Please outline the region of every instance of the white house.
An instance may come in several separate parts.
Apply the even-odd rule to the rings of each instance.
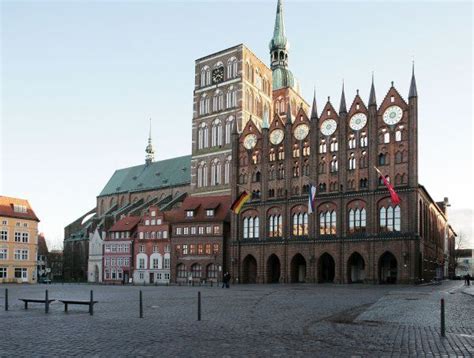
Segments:
[[[103,282],[103,275],[102,277],[103,269],[103,248],[105,233],[102,234],[102,238],[97,228],[93,233],[89,235],[89,249],[88,272],[88,282],[100,283]]]

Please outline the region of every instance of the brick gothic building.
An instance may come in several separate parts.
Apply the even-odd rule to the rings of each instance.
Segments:
[[[437,205],[418,181],[418,99],[415,77],[413,73],[407,102],[392,84],[378,105],[373,82],[367,104],[357,93],[347,108],[343,87],[338,111],[334,108],[329,98],[320,112],[314,97],[310,116],[302,101],[296,109],[290,100],[275,102],[275,95],[286,92],[293,96],[295,79],[287,73],[284,77],[287,81],[274,85],[274,115],[271,121],[260,124],[249,120],[240,135],[235,129],[232,136],[232,167],[231,190],[233,200],[244,190],[252,192],[252,198],[244,207],[238,216],[232,215],[230,252],[232,276],[242,282],[332,282],[347,283],[356,282],[405,283],[441,277],[448,266],[455,235],[447,223],[446,203]],[[282,6],[279,0],[274,35],[270,45],[270,50],[274,81],[279,78],[274,73],[287,69],[288,47],[284,31]],[[389,194],[373,167],[378,167],[395,187],[401,199],[399,206],[392,204]],[[308,214],[308,192],[311,184],[317,187],[315,213]],[[283,104],[286,108],[286,114],[281,113]]]

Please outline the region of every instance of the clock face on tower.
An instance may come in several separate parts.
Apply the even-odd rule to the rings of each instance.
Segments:
[[[257,142],[257,138],[255,134],[248,134],[244,139],[244,140],[243,144],[245,148],[249,150],[255,147],[255,146]]]
[[[384,111],[383,118],[384,122],[389,125],[394,125],[398,123],[402,118],[403,114],[403,110],[400,107],[396,106],[391,106]]]
[[[333,119],[328,119],[324,121],[323,122],[321,126],[321,131],[323,135],[328,136],[332,135],[336,130],[337,128],[337,124],[335,120]]]
[[[301,124],[297,126],[294,131],[294,135],[297,140],[301,140],[305,139],[309,132],[309,127],[305,124]]]
[[[272,131],[270,135],[270,140],[273,145],[277,145],[281,143],[284,138],[284,134],[283,130],[279,129],[276,129]]]
[[[221,67],[215,68],[212,72],[212,80],[214,84],[217,83],[222,82],[224,78],[224,68],[222,65]]]
[[[351,117],[349,124],[351,129],[355,130],[359,130],[365,127],[365,126],[367,122],[367,116],[363,113],[357,113]]]

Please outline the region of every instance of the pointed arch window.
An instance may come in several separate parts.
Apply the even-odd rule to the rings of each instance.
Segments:
[[[212,134],[211,143],[213,147],[222,145],[222,125],[220,119],[217,118],[213,121],[212,126]]]
[[[397,142],[402,141],[402,131],[403,130],[399,129],[395,132],[395,141]]]
[[[349,160],[348,159],[348,164],[349,170],[355,170],[356,168],[356,161],[354,153],[350,153]]]
[[[243,238],[246,239],[258,238],[259,236],[259,220],[258,216],[252,216],[250,217],[245,217],[243,220]]]
[[[330,164],[330,171],[333,173],[338,171],[338,161],[336,156],[333,156]]]
[[[205,162],[201,162],[198,167],[197,176],[197,186],[199,187],[203,187],[207,186],[207,166]]]
[[[229,155],[226,159],[224,167],[224,184],[228,184],[230,181],[230,170],[231,158]]]
[[[367,147],[368,143],[368,141],[367,134],[364,132],[362,132],[360,138],[360,147]]]
[[[326,153],[327,151],[327,147],[326,142],[323,138],[323,140],[321,140],[319,147],[319,153]]]
[[[364,232],[366,231],[366,210],[365,208],[359,209],[361,208],[351,208],[349,211],[349,233]]]
[[[356,140],[354,134],[352,134],[349,136],[348,143],[348,148],[351,149],[355,149],[356,147]]]
[[[330,147],[330,151],[333,152],[337,152],[338,150],[338,142],[336,138],[334,138],[331,140]]]
[[[227,63],[227,77],[228,79],[237,77],[237,65],[238,63],[236,58],[234,57],[233,57],[229,59]]]
[[[280,214],[276,214],[274,215],[270,215],[268,221],[269,225],[268,229],[269,235],[269,237],[281,237],[282,235],[282,215]]]
[[[319,215],[320,227],[320,234],[323,235],[335,235],[336,233],[336,224],[337,226],[336,219],[337,219],[335,210],[330,210],[332,211],[326,210],[328,211],[321,211]]]
[[[401,230],[401,210],[399,205],[394,207],[390,206],[382,206],[379,210],[379,222],[380,230],[388,232],[399,231]]]
[[[230,144],[231,142],[232,127],[234,119],[233,115],[232,117],[231,115],[226,121],[225,130],[225,144]]]
[[[220,185],[221,183],[221,164],[219,160],[218,159],[214,159],[211,165],[211,185],[213,186]]]

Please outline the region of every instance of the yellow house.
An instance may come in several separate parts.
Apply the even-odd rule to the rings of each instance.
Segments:
[[[39,220],[27,200],[2,196],[0,196],[0,283],[12,282],[23,283],[21,282],[33,283],[37,283],[37,273],[36,271],[38,243],[38,224]]]

